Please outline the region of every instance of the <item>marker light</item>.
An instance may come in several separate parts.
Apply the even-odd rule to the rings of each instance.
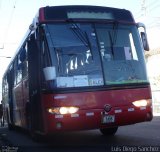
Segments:
[[[147,102],[148,104],[147,100],[143,99],[144,100],[139,100],[132,102],[134,106],[139,107],[143,107],[147,106]]]
[[[76,107],[70,107],[68,110],[70,114],[76,113],[78,110],[78,108]]]
[[[49,108],[48,111],[49,113],[56,114],[63,114],[61,115],[67,114],[71,114],[75,113],[80,109],[77,107],[58,107],[54,108]]]

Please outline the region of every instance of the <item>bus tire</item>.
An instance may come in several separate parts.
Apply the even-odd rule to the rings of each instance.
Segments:
[[[30,135],[31,139],[35,142],[40,143],[44,141],[45,141],[45,136],[42,135],[35,132],[36,131],[30,130]]]
[[[36,132],[33,127],[32,124],[31,117],[29,114],[28,116],[27,120],[28,118],[28,122],[27,127],[29,128],[27,128],[29,132],[29,134],[31,138],[34,142],[41,142],[43,138],[42,137],[40,134],[36,133]]]
[[[100,131],[103,135],[108,136],[114,136],[118,129],[118,127],[113,127],[111,128],[106,128],[100,129]]]
[[[13,130],[14,128],[15,127],[11,124],[8,124],[8,130]]]
[[[26,105],[26,110],[25,108],[26,116],[26,125],[28,126],[26,126],[29,131],[31,130],[31,120],[30,107],[30,103],[27,102]]]
[[[39,140],[38,136],[34,131],[30,130],[30,135],[33,141],[38,142]]]
[[[13,130],[14,128],[14,126],[10,123],[9,122],[9,112],[7,110],[7,118],[8,130]]]

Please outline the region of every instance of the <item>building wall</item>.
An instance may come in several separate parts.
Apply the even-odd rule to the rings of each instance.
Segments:
[[[151,85],[152,92],[153,108],[154,115],[160,115],[160,55],[159,51],[153,51],[149,54],[151,55],[147,55],[147,67],[148,75]]]

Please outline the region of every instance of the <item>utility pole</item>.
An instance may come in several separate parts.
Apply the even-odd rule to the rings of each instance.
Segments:
[[[146,1],[147,0],[142,0],[141,9],[141,15],[142,17],[146,17],[147,13],[145,12],[147,12]]]
[[[0,56],[0,57],[5,58],[12,58],[9,56]]]

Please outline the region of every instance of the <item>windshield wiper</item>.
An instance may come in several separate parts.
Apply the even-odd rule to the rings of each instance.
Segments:
[[[82,29],[75,23],[70,24],[73,26],[71,28],[72,30],[76,35],[79,39],[80,41],[81,39],[81,41],[91,52],[91,56],[93,59],[92,53],[92,49],[90,41],[88,35],[86,31],[84,32],[83,33]]]
[[[83,32],[76,23],[72,23],[71,26],[72,24],[71,28],[72,30],[83,44],[87,47],[88,47],[88,46],[85,34]]]

